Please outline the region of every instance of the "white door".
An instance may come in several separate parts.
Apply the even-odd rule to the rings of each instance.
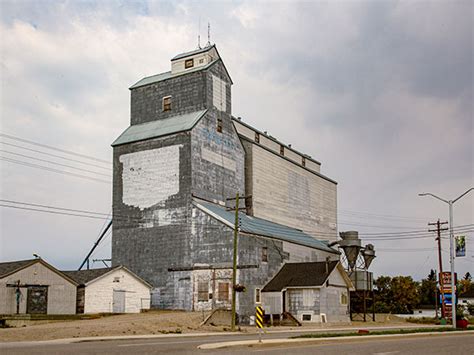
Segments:
[[[113,290],[113,313],[125,313],[125,291],[119,290]]]

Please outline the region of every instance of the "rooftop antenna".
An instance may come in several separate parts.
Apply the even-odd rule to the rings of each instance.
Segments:
[[[210,22],[208,22],[208,41],[206,45],[206,47],[211,46],[210,37]]]
[[[198,33],[198,49],[201,49],[200,39],[201,23],[201,17],[199,17]]]

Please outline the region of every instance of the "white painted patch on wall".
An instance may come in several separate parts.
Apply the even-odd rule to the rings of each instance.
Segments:
[[[131,206],[138,207],[142,210],[164,201],[173,195],[179,193],[179,149],[183,145],[174,145],[172,146],[149,150],[126,154],[120,156],[120,161],[123,165],[122,177],[123,187],[123,203]]]
[[[140,224],[140,228],[149,228],[169,225],[173,223],[177,223],[178,224],[182,222],[186,215],[186,207],[179,207],[177,208],[160,209],[149,211],[152,213],[147,213],[144,218],[144,222]]]
[[[205,148],[201,148],[201,158],[215,164],[225,168],[234,172],[236,171],[236,162],[224,156],[214,152]]]
[[[219,78],[215,76],[213,76],[213,104],[218,110],[222,111],[226,111],[226,83],[222,80]]]

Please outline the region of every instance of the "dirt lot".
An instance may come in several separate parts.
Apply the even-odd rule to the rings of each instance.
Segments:
[[[25,341],[45,340],[80,337],[159,334],[205,332],[218,332],[229,331],[229,327],[219,326],[199,326],[203,319],[209,313],[173,311],[151,311],[145,313],[137,314],[117,315],[105,316],[97,319],[62,321],[39,324],[30,323],[31,325],[15,328],[0,328],[0,342]],[[405,321],[394,316],[377,315],[376,322],[353,322],[352,326],[384,325],[405,323]],[[303,327],[322,328],[328,327],[331,325],[321,325],[308,323]],[[255,327],[242,327],[242,331],[249,332],[255,331]],[[340,328],[345,325],[336,325]]]
[[[39,324],[33,324],[16,328],[0,328],[0,341],[6,342],[11,341],[45,340],[66,338],[100,336],[159,334],[201,332],[224,331],[224,327],[205,326],[199,327],[203,319],[203,314],[199,312],[161,311],[151,311],[147,313],[106,316],[96,319],[64,321]]]

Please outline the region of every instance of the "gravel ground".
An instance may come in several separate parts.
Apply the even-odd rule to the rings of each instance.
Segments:
[[[200,326],[200,322],[210,313],[174,311],[163,311],[156,310],[143,313],[105,316],[97,319],[62,321],[39,324],[30,323],[31,325],[15,328],[0,328],[0,342],[29,341],[82,337],[107,336],[163,334],[176,333],[219,332],[228,331],[230,327],[216,326]],[[383,315],[377,315],[376,323],[353,322],[352,326],[362,327],[367,326],[404,324],[405,321],[393,316],[388,318]],[[291,329],[303,330],[305,328],[330,327],[330,325],[306,324],[302,327],[278,327],[278,330]],[[254,332],[256,327],[242,327],[242,332]],[[344,327],[350,325],[332,325],[339,327]]]

